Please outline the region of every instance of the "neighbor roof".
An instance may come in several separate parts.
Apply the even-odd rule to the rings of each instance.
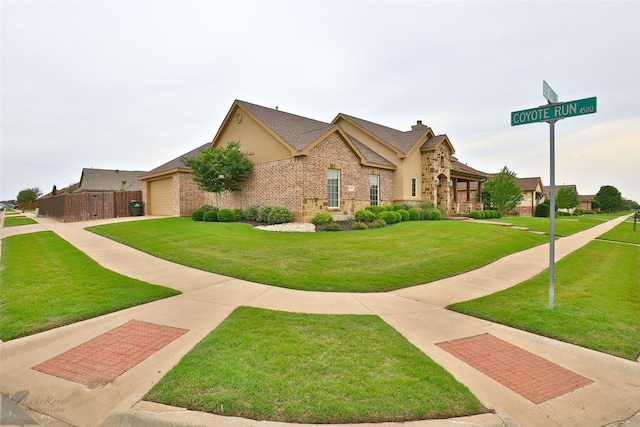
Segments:
[[[79,187],[73,192],[106,191],[128,190],[135,191],[142,189],[142,183],[138,178],[148,173],[144,171],[107,170],[103,169],[83,168]]]
[[[540,177],[536,177],[520,178],[517,177],[515,178],[522,191],[536,191],[539,182],[541,185],[541,179]],[[544,190],[544,187],[541,186],[541,190],[545,191]]]

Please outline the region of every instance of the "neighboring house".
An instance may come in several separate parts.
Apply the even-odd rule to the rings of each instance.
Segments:
[[[576,185],[556,185],[555,188],[555,197],[557,198],[558,193],[561,188],[569,188],[574,190],[580,199],[580,197]],[[545,198],[550,196],[550,187],[544,187]],[[575,208],[571,208],[567,210],[568,212],[573,213],[575,209]],[[581,208],[580,207],[580,206],[576,206],[576,208]],[[556,207],[557,209],[557,204]]]
[[[444,208],[451,214],[483,208],[481,202],[468,199],[461,200],[453,189],[459,185],[480,186],[487,176],[483,173],[460,163],[454,156],[454,148],[446,135],[435,135],[431,128],[419,121],[408,131],[400,131],[341,113],[331,123],[327,123],[241,101],[235,100],[212,141],[141,176],[143,183],[142,194],[150,215],[188,215],[203,203],[215,204],[213,194],[199,191],[190,178],[191,170],[183,165],[182,159],[199,153],[202,149],[222,147],[231,141],[238,141],[242,152],[252,153],[251,159],[255,166],[251,177],[241,185],[241,191],[225,194],[224,207],[245,208],[252,206],[285,206],[291,210],[294,220],[308,222],[316,213],[329,212],[337,219],[342,219],[369,205],[404,204],[417,206],[427,203]]]
[[[588,211],[592,211],[593,209],[592,203],[595,198],[595,195],[579,195],[580,204],[579,209]]]
[[[103,169],[83,168],[79,187],[73,191],[74,193],[83,192],[98,192],[121,191],[138,191],[142,190],[142,183],[139,177],[149,172],[143,171],[107,170]]]
[[[520,204],[513,210],[522,216],[534,216],[535,212],[536,206],[543,201],[545,194],[543,185],[540,177],[519,178],[515,177],[516,181],[522,190],[523,199]]]

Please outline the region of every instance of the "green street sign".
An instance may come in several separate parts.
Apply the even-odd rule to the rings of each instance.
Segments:
[[[569,117],[594,113],[597,111],[597,97],[583,99],[561,103],[557,103],[530,109],[512,112],[511,115],[511,126],[562,119]]]

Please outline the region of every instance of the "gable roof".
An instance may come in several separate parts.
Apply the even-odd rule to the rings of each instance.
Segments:
[[[559,189],[564,187],[569,188],[570,188],[576,191],[577,194],[579,194],[577,190],[577,186],[575,185],[556,185],[555,187],[556,191],[556,195]],[[550,186],[545,186],[544,188],[544,192],[545,194],[549,194],[550,192]]]
[[[204,150],[211,146],[211,142],[207,142],[199,147],[192,150],[162,165],[157,167],[153,170],[149,171],[147,175],[153,175],[175,169],[183,168],[188,169],[184,164],[183,161],[184,158],[190,158],[194,157],[198,155]]]
[[[540,183],[540,189],[544,192],[544,187],[542,186],[542,182],[540,177],[535,177],[521,178],[515,177],[516,181],[520,187],[522,191],[535,191]]]
[[[107,170],[103,169],[83,168],[79,187],[73,192],[106,191],[116,191],[121,189],[134,191],[142,189],[142,183],[138,178],[148,173],[144,171]]]
[[[252,114],[286,143],[298,151],[304,150],[321,136],[331,129],[335,127],[334,125],[316,120],[277,110],[249,103],[244,101],[236,100],[235,104],[239,105]]]
[[[595,195],[579,195],[579,198],[580,202],[593,202],[595,198]]]

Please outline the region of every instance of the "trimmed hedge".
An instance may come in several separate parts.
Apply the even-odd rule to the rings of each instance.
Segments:
[[[241,208],[236,208],[238,209],[234,209],[234,212],[237,220],[240,220],[245,218],[245,214],[243,209]]]
[[[376,218],[379,219],[383,220],[386,224],[393,224],[399,221],[394,211],[383,211],[376,215]]]
[[[266,223],[268,222],[269,215],[271,211],[272,207],[270,206],[263,206],[259,208],[258,213],[256,220],[256,221]]]
[[[373,221],[376,217],[376,214],[370,210],[361,210],[356,212],[355,214],[355,218],[357,221],[364,222],[369,222]]]
[[[246,209],[245,214],[245,218],[250,221],[256,221],[258,216],[259,211],[258,207],[254,206],[251,206]]]
[[[388,210],[386,206],[370,205],[365,208],[365,210],[368,210],[372,212],[376,215],[377,215],[380,213]]]
[[[236,216],[234,211],[230,209],[221,209],[218,213],[217,217],[218,221],[223,222],[233,222],[236,220]]]
[[[413,221],[418,220],[420,220],[421,214],[420,210],[417,209],[417,208],[413,208],[408,210],[409,216],[409,220]]]
[[[550,205],[545,203],[541,203],[536,206],[536,207],[534,215],[536,217],[549,217],[550,215]]]
[[[285,207],[278,206],[271,208],[268,216],[267,221],[270,224],[279,224],[291,222],[292,218],[292,215],[289,209]]]
[[[327,224],[333,223],[333,218],[330,214],[326,213],[318,213],[312,218],[311,222],[315,225],[323,226]]]
[[[203,221],[203,216],[205,212],[205,211],[201,209],[197,209],[192,212],[191,217],[193,221]]]
[[[410,219],[410,215],[408,211],[404,209],[400,209],[395,212],[399,213],[401,216],[401,220],[403,221],[407,221]]]
[[[218,211],[217,209],[215,210],[211,210],[204,212],[203,219],[203,221],[208,222],[217,222],[218,220]]]
[[[431,209],[428,213],[428,219],[431,220],[441,220],[442,216],[440,210],[436,209]]]
[[[322,228],[323,231],[341,231],[342,228],[341,228],[340,224],[334,223],[336,222],[332,222],[323,225]]]

